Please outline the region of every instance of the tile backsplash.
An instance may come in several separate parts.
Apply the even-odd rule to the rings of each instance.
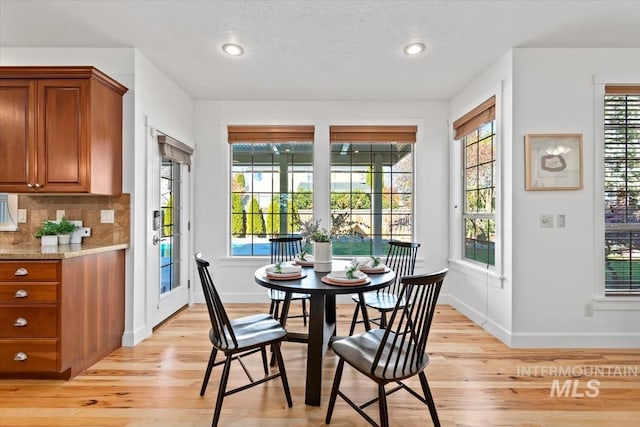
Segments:
[[[130,243],[130,194],[123,194],[118,196],[74,195],[18,195],[18,209],[27,209],[27,222],[18,224],[19,230],[15,232],[0,232],[0,244],[37,243],[38,239],[34,237],[35,231],[47,220],[55,220],[57,210],[64,210],[66,220],[83,220],[83,227],[91,227],[91,236],[83,238],[83,243],[96,244]],[[101,210],[114,210],[114,223],[101,223]]]

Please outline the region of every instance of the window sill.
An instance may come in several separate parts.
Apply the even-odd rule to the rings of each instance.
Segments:
[[[601,296],[592,298],[593,304],[593,311],[640,311],[640,296]]]
[[[9,225],[0,225],[0,232],[14,232],[19,230],[17,226]]]
[[[474,263],[458,259],[449,259],[449,265],[451,269],[458,271],[476,280],[486,281],[489,284],[498,288],[503,288],[503,282],[505,278],[497,274],[494,267],[489,267]]]

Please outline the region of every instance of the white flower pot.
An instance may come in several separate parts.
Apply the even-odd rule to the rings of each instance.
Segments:
[[[58,244],[63,245],[68,245],[70,242],[71,235],[69,234],[62,234],[58,235]]]
[[[56,235],[43,235],[45,236],[41,236],[41,246],[57,246],[58,244],[58,236]]]
[[[314,271],[321,272],[330,272],[332,268],[332,247],[331,242],[314,242]]]

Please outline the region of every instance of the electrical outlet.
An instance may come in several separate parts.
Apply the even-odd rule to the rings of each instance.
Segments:
[[[91,228],[89,227],[83,227],[80,229],[81,233],[80,235],[83,237],[90,237],[91,235]]]
[[[101,210],[101,223],[114,223],[114,210]]]
[[[18,217],[18,223],[26,223],[27,221],[27,209],[18,209],[17,215]]]
[[[593,317],[593,306],[591,303],[587,303],[584,307],[584,316],[587,317]]]
[[[63,217],[65,217],[65,210],[56,210],[56,221],[58,221],[62,220]]]

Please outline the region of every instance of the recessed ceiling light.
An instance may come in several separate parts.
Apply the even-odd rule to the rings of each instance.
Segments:
[[[243,48],[240,45],[232,43],[227,43],[222,45],[222,48],[225,53],[232,56],[239,56],[243,54],[244,52]]]
[[[411,43],[405,46],[403,50],[403,52],[407,55],[416,55],[422,53],[425,49],[425,44],[420,42],[414,42],[416,43]]]

